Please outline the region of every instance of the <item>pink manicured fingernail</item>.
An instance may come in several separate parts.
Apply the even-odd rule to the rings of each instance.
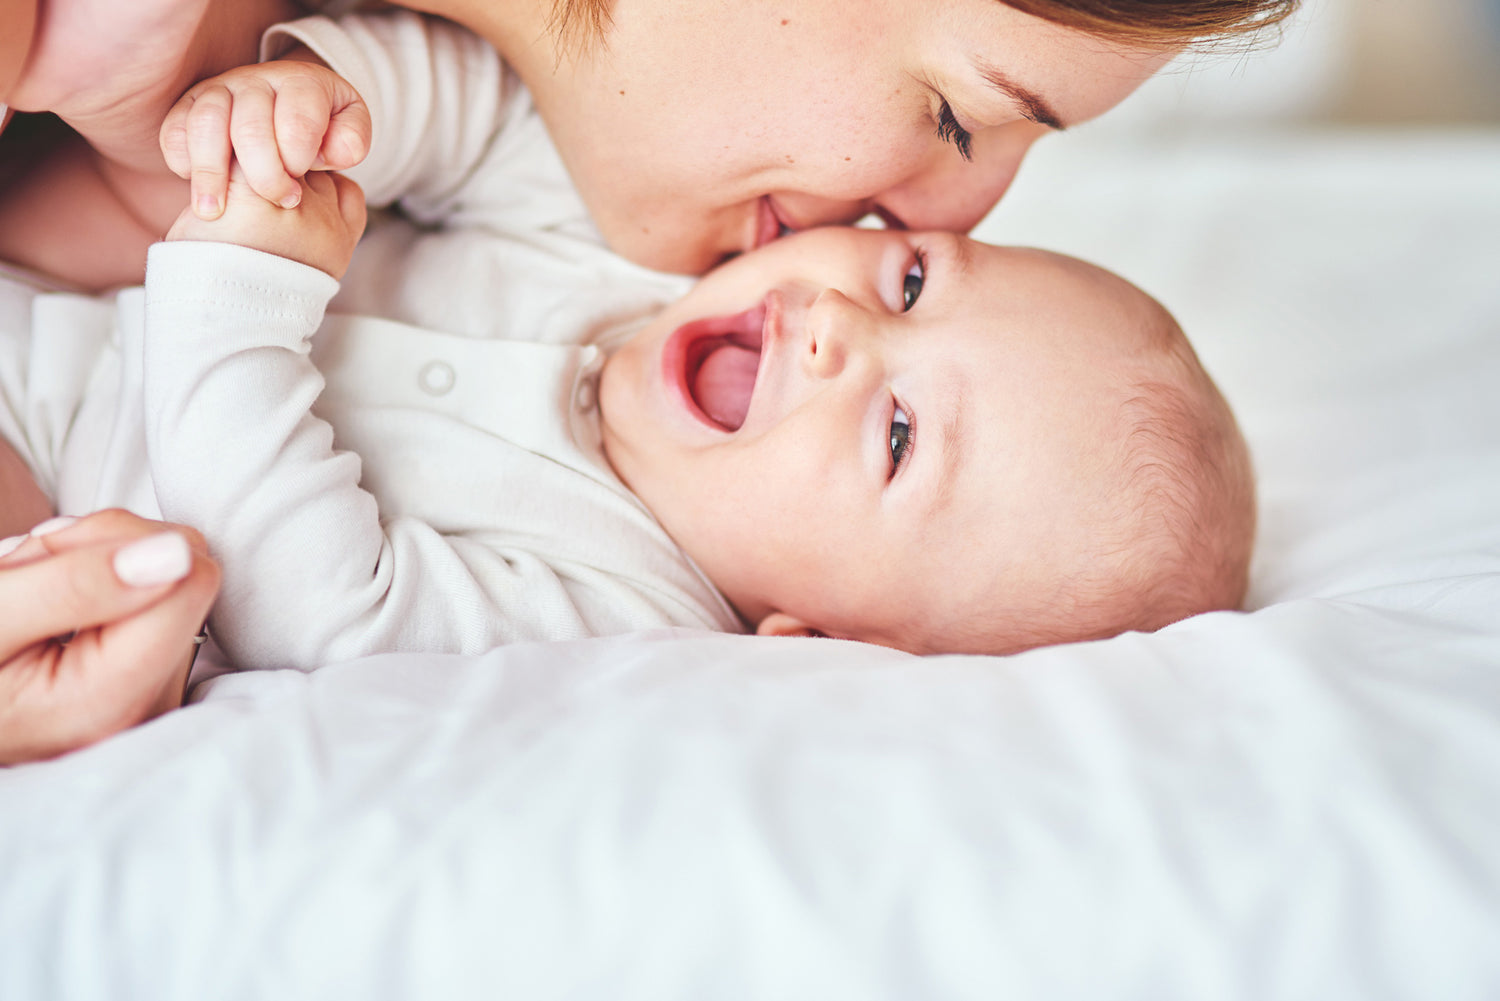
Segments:
[[[188,574],[192,561],[191,550],[185,538],[174,532],[164,532],[140,540],[123,547],[114,554],[113,565],[117,577],[125,584],[138,587],[153,586],[180,580]]]
[[[7,556],[16,550],[26,539],[27,535],[18,535],[6,538],[0,540],[0,558]]]
[[[284,209],[291,209],[296,208],[300,203],[301,197],[300,191],[289,195],[281,200],[280,205]]]
[[[218,200],[215,196],[208,194],[201,194],[197,200],[197,207],[196,211],[199,216],[205,218],[215,218],[219,213],[219,204]]]
[[[44,521],[31,529],[29,534],[33,537],[40,537],[66,528],[77,522],[79,518],[72,516],[59,516]]]

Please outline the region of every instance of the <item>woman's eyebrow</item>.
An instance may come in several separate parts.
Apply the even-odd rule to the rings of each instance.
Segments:
[[[1015,81],[1001,69],[981,60],[975,60],[975,67],[980,76],[993,88],[1020,106],[1025,117],[1032,121],[1062,132],[1067,127],[1047,101],[1035,92]]]

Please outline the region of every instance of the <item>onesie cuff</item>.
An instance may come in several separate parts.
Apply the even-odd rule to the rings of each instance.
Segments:
[[[148,253],[146,284],[146,311],[157,338],[169,338],[180,345],[203,339],[223,351],[265,346],[300,347],[320,326],[327,305],[339,288],[338,281],[318,269],[268,253],[230,244],[194,241],[175,241],[153,244]]]

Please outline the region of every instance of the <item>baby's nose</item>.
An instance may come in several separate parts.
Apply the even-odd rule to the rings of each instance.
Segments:
[[[829,288],[819,294],[808,311],[806,326],[806,344],[802,355],[804,367],[815,378],[829,379],[840,375],[851,365],[873,354],[874,340],[870,328],[871,320],[866,311],[838,290]]]

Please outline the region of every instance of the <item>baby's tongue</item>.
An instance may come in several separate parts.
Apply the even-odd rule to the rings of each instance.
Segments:
[[[696,375],[693,391],[698,404],[709,417],[731,430],[738,430],[743,424],[750,405],[760,356],[758,351],[742,347],[727,342],[705,357]]]

